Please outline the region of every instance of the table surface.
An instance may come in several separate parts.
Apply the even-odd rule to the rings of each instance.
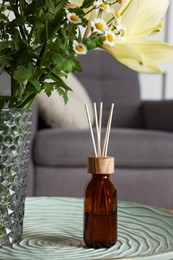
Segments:
[[[132,203],[122,202],[118,202],[118,240],[115,246],[108,249],[90,249],[85,247],[82,239],[83,229],[83,200],[74,198],[44,197],[26,198],[26,205],[24,225],[24,232],[22,241],[11,246],[0,248],[0,260],[56,260],[109,259],[141,259],[148,260],[152,259],[163,260],[173,259],[173,214],[165,210]]]

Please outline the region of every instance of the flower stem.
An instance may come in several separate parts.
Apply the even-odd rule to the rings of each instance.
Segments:
[[[86,30],[84,34],[84,38],[87,38],[88,35],[91,30],[91,22],[94,17],[95,13],[95,10],[92,10],[90,14],[90,18],[89,19]]]

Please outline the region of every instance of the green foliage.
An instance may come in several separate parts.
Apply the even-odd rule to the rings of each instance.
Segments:
[[[75,24],[68,21],[66,6],[69,0],[12,0],[2,0],[0,6],[0,67],[11,76],[11,97],[0,97],[0,108],[8,101],[10,107],[29,107],[36,96],[43,89],[49,97],[51,93],[55,88],[63,98],[66,103],[68,99],[68,91],[72,91],[64,82],[62,77],[66,76],[71,72],[81,72],[82,68],[78,60],[76,52],[73,49],[73,41],[84,42],[89,50],[96,48],[102,44],[102,40],[100,36],[94,38],[92,35],[85,39],[83,39],[79,29],[79,25],[87,26],[87,20],[83,8],[90,7],[95,1],[85,0],[81,8],[68,9],[69,12],[75,12],[81,19],[81,24]]]
[[[29,62],[28,67],[20,66],[18,66],[14,72],[13,77],[15,80],[22,83],[35,77],[37,70],[35,66],[31,63],[30,64]]]
[[[91,34],[91,37],[84,39],[84,42],[87,47],[88,50],[91,50],[96,48],[97,47],[102,45],[104,40],[102,37],[103,36],[98,37],[94,37],[94,39]]]

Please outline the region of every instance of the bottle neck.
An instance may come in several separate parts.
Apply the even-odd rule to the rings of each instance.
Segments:
[[[110,177],[110,175],[108,174],[92,174],[92,178],[95,179],[109,179]]]

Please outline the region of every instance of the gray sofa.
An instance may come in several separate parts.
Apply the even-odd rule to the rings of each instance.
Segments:
[[[109,149],[108,155],[115,156],[115,173],[112,177],[117,186],[118,192],[118,199],[142,203],[167,208],[173,208],[173,121],[171,116],[173,109],[173,101],[140,101],[140,91],[138,78],[138,74],[125,67],[103,51],[95,51],[79,57],[83,66],[83,72],[77,76],[84,85],[93,102],[104,102],[103,124],[105,127],[111,102],[115,102],[115,109],[111,131]],[[86,169],[87,157],[93,155],[93,149],[89,130],[84,130],[54,129],[44,126],[40,122],[37,104],[35,104],[33,114],[33,129],[31,153],[31,160],[29,168],[28,183],[28,195],[41,196],[69,196],[82,197],[86,182],[90,177]]]

